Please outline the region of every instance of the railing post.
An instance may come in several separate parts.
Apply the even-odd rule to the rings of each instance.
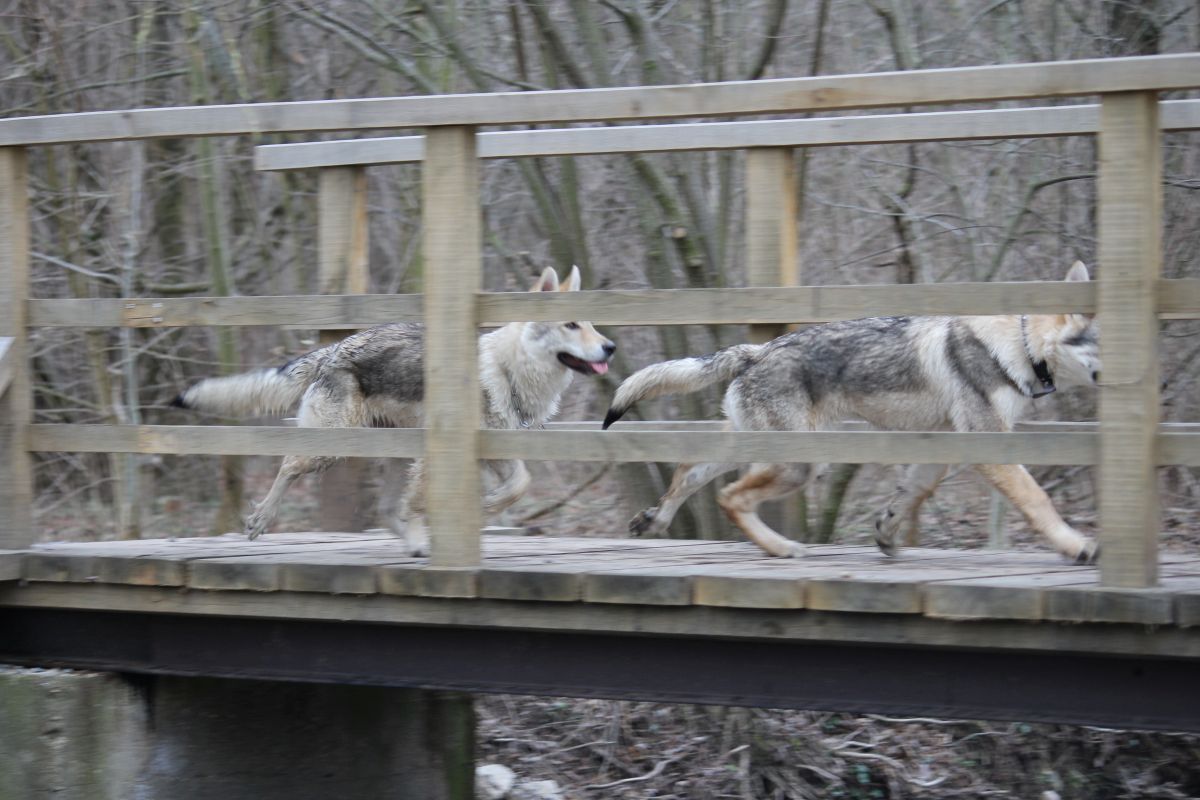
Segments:
[[[425,274],[424,310],[426,327],[425,364],[426,469],[428,520],[432,542],[431,565],[456,567],[477,566],[480,560],[480,530],[482,522],[478,460],[478,433],[481,422],[481,392],[478,373],[476,294],[481,288],[481,218],[475,129],[467,125],[427,128],[423,172],[423,251]]]
[[[364,167],[329,167],[319,170],[318,205],[318,293],[323,294],[365,294],[368,289],[368,232],[366,171]],[[360,531],[365,526],[363,479],[366,469],[365,459],[348,458],[327,471],[321,480],[319,517],[321,529],[328,531]],[[343,330],[321,330],[319,336],[321,345],[332,344],[351,332]]]
[[[798,284],[797,191],[792,147],[760,147],[748,149],[746,155],[746,235],[747,284],[753,287],[794,286]],[[775,529],[793,537],[801,528],[800,515],[806,512],[806,504],[794,495],[766,507],[762,513],[764,520]],[[785,333],[788,326],[779,324],[751,324],[749,330],[749,340],[755,343],[764,343]]]
[[[1117,587],[1145,587],[1157,584],[1160,522],[1155,443],[1160,407],[1155,286],[1161,274],[1162,196],[1161,134],[1159,127],[1157,98],[1155,92],[1129,92],[1102,95],[1099,141],[1098,211],[1099,261],[1098,305],[1101,336],[1102,368],[1099,410],[1101,460],[1098,485],[1101,536],[1101,585]]]
[[[0,146],[0,337],[10,338],[9,354],[12,367],[12,378],[6,392],[0,393],[0,549],[22,549],[33,543],[32,502],[32,462],[27,449],[28,427],[32,420],[32,397],[29,376],[26,324],[26,304],[29,294],[29,228],[27,164],[25,148]]]
[[[746,154],[746,224],[747,282],[751,287],[793,286],[798,284],[796,212],[796,186],[792,148],[786,147],[750,148]],[[782,325],[751,325],[750,340],[760,344],[780,335],[787,329]]]

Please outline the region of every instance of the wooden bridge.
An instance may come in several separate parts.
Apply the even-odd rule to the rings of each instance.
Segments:
[[[1200,557],[1160,554],[1156,467],[1200,464],[1200,435],[1193,426],[1161,426],[1155,351],[1159,319],[1200,318],[1200,280],[1161,278],[1161,131],[1200,129],[1200,100],[1160,101],[1160,92],[1200,87],[1200,54],[685,86],[350,100],[103,112],[0,120],[0,483],[0,659],[184,675],[210,675],[1093,723],[1200,730],[1200,698],[1193,685],[1200,652]],[[476,327],[518,320],[590,319],[600,325],[734,323],[770,326],[888,314],[978,314],[1096,312],[1102,325],[1105,374],[1098,425],[1028,426],[1014,433],[901,433],[854,430],[762,434],[653,426],[600,433],[593,425],[563,425],[540,431],[479,430]],[[423,162],[425,295],[30,300],[26,149],[69,142],[421,127],[423,136],[260,147],[259,169],[322,169],[322,259],[345,268],[365,257],[361,171],[374,163]],[[909,550],[889,561],[870,548],[824,545],[801,561],[770,560],[748,543],[536,538],[481,531],[477,461],[482,458],[619,461],[1097,464],[1102,556],[1098,569],[1067,566],[1051,553]],[[1094,283],[968,283],[910,286],[796,286],[791,149],[820,145],[1093,134],[1099,139],[1099,280]],[[427,429],[385,430],[33,424],[26,335],[32,327],[149,327],[287,324],[334,329],[419,319],[428,326]],[[559,296],[480,293],[478,160],[484,158],[723,148],[747,149],[748,289],[601,291]],[[33,539],[31,453],[51,451],[427,457],[433,553],[427,561],[404,558],[395,539],[375,534],[303,533],[102,543],[38,544]],[[770,115],[1096,95],[1099,105],[490,132],[487,126]]]

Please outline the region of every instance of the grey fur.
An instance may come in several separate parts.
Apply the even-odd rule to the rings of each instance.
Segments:
[[[380,325],[299,357],[278,368],[201,381],[180,394],[174,405],[226,416],[284,412],[299,403],[298,422],[302,427],[417,426],[423,423],[425,330],[421,324]],[[511,323],[479,337],[479,367],[485,428],[540,427],[557,412],[559,399],[575,372],[602,374],[616,346],[587,323]],[[335,457],[285,457],[271,490],[247,521],[247,534],[254,539],[269,527],[289,486],[302,475],[327,469]],[[419,555],[427,550],[420,518],[424,515],[424,470],[420,460],[414,463],[408,490],[392,528],[407,538],[410,551]],[[494,514],[519,499],[529,485],[530,475],[521,461],[492,461],[483,465],[498,483],[484,496],[484,510]],[[532,291],[575,291],[581,282],[575,268],[561,288],[555,271],[546,269]]]
[[[722,408],[735,430],[815,430],[835,428],[842,419],[856,417],[884,430],[1008,431],[1028,409],[1040,383],[1036,371],[1044,366],[1060,386],[1094,385],[1099,375],[1098,333],[1094,321],[1081,315],[1031,317],[885,317],[830,323],[791,333],[763,345],[741,345],[704,356],[651,365],[630,376],[617,391],[604,425],[610,425],[638,401],[670,393],[693,391],[720,380],[730,380]],[[803,487],[809,465],[758,465],[721,492],[720,504],[745,534],[773,555],[798,555],[803,549],[769,529],[754,512],[758,504]],[[977,469],[1013,501],[1033,526],[1069,557],[1087,562],[1095,557],[1096,546],[1061,520],[1042,491],[1021,466],[978,465]],[[631,522],[632,533],[663,533],[685,498],[732,465],[682,465],[659,506],[640,512]],[[899,516],[890,507],[878,524],[878,542],[885,552],[895,552],[898,523],[915,520],[920,503],[931,493],[944,472],[925,470],[899,492],[906,497]],[[1086,268],[1077,262],[1068,273],[1068,280],[1088,280]]]

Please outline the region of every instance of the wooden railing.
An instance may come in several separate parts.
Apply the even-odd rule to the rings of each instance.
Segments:
[[[461,567],[479,563],[478,459],[812,461],[1098,464],[1103,584],[1146,587],[1157,582],[1158,503],[1153,471],[1159,464],[1198,464],[1200,437],[1194,430],[1160,429],[1155,347],[1159,318],[1200,318],[1200,281],[1161,279],[1161,130],[1198,128],[1196,101],[1158,102],[1158,91],[1200,87],[1200,55],[1183,55],[682,86],[329,101],[75,114],[0,120],[0,234],[0,313],[0,336],[11,336],[18,363],[5,409],[0,491],[0,548],[29,542],[29,451],[52,450],[201,453],[311,453],[374,456],[427,456],[434,564]],[[1092,134],[1099,135],[1099,280],[1092,285],[1055,282],[618,292],[552,295],[481,293],[478,158],[681,149],[747,148],[749,267],[752,284],[780,283],[795,260],[794,232],[776,209],[786,207],[791,187],[779,167],[794,146]],[[1072,313],[1099,314],[1105,375],[1098,431],[1077,429],[999,434],[876,432],[769,433],[704,431],[480,431],[476,327],[512,321],[586,319],[608,325],[816,322],[881,314]],[[416,159],[423,160],[425,295],[85,300],[27,300],[28,256],[24,148],[31,145],[155,137],[425,127],[423,137],[271,147],[257,152],[260,168],[346,168]],[[427,430],[310,430],[238,427],[30,425],[29,391],[23,352],[26,327],[303,324],[328,330],[401,320],[423,318],[427,326]],[[852,118],[476,133],[484,125],[721,116],[1073,96],[1100,94],[1099,106],[872,116]]]

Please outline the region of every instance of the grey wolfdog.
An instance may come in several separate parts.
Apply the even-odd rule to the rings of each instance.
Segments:
[[[1055,315],[951,317],[885,317],[830,323],[787,334],[763,345],[740,344],[712,354],[651,365],[631,375],[619,387],[603,425],[606,429],[638,401],[673,393],[694,391],[718,381],[730,381],[722,407],[733,430],[826,430],[845,417],[857,417],[882,430],[1009,431],[1038,397],[1071,385],[1096,385],[1099,379],[1098,326],[1089,315]],[[804,547],[772,530],[755,512],[760,502],[785,496],[806,485],[808,464],[757,464],[719,493],[719,505],[745,535],[773,556],[803,556]],[[1067,524],[1025,468],[1019,465],[974,465],[976,469],[1019,509],[1032,528],[1047,538],[1056,550],[1079,563],[1091,563],[1097,555],[1097,545]],[[946,465],[911,466],[904,481],[876,520],[876,542],[886,554],[895,555],[901,524],[915,526],[920,507],[946,474]],[[642,511],[629,523],[632,533],[662,533],[686,499],[716,476],[736,468],[735,463],[681,464],[659,506]],[[1087,267],[1076,261],[1065,276],[1068,281],[1088,281]]]
[[[284,413],[299,403],[298,424],[302,427],[414,427],[423,424],[424,327],[419,324],[391,324],[368,329],[297,358],[277,368],[203,380],[182,392],[171,405],[227,416]],[[617,346],[586,322],[513,322],[479,337],[479,371],[482,390],[485,428],[539,428],[557,412],[560,398],[575,374],[603,375]],[[308,473],[323,471],[338,459],[327,456],[285,456],[270,491],[247,520],[246,532],[251,540],[261,535],[274,521],[284,493],[295,480]],[[420,460],[414,463],[405,497],[390,525],[395,533],[405,537],[411,554],[422,555],[429,551],[424,522],[424,471]],[[484,495],[484,512],[496,513],[516,502],[529,487],[530,477],[523,461],[487,461],[485,467],[499,482]],[[547,267],[530,291],[579,291],[581,275],[575,267],[561,286],[555,269]]]

